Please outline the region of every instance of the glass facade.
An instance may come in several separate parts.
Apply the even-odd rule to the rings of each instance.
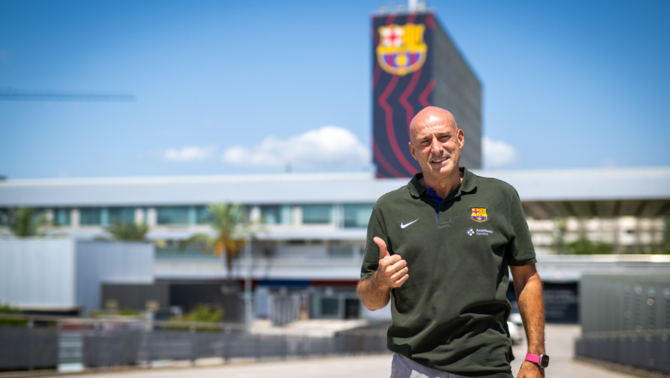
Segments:
[[[135,208],[131,207],[113,207],[108,209],[109,215],[109,223],[119,222],[124,223],[135,223]]]
[[[333,207],[332,205],[302,205],[302,224],[328,224],[332,223]]]
[[[330,246],[328,249],[328,255],[329,257],[338,258],[353,258],[354,254],[354,250],[353,246]]]
[[[206,206],[198,206],[200,207],[196,207],[196,218],[197,216],[196,223],[199,224],[207,224],[211,223],[212,219],[211,213],[208,210]]]
[[[181,206],[183,207],[156,207],[157,217],[157,225],[184,225],[189,224],[189,207]]]
[[[0,226],[5,226],[8,224],[9,218],[9,210],[7,209],[0,209]]]
[[[302,206],[302,219],[297,220],[306,225],[320,225],[332,224],[337,220],[338,227],[351,228],[363,228],[367,227],[373,204],[345,204],[337,208],[332,204],[311,204]],[[117,221],[123,223],[135,223],[137,209],[142,213],[140,217],[144,222],[148,222],[149,208],[121,207],[83,207],[78,209],[79,213],[79,226],[107,226]],[[212,217],[206,206],[164,206],[156,208],[156,225],[203,225],[211,223]],[[260,205],[259,209],[262,222],[268,225],[289,225],[293,224],[294,205]],[[71,216],[72,208],[53,208],[53,218],[55,226],[70,226],[73,220]],[[9,211],[8,209],[0,209],[0,225],[6,224]],[[244,219],[249,217],[250,206],[239,207]]]
[[[71,209],[69,208],[55,208],[53,211],[53,220],[55,225],[58,226],[70,226],[71,224]]]
[[[79,208],[79,224],[84,226],[91,225],[103,225],[102,218],[102,208]]]
[[[321,313],[323,317],[337,317],[339,314],[339,306],[340,302],[338,298],[321,298]]]
[[[282,207],[278,205],[276,206],[271,205],[267,206],[260,206],[260,213],[262,220],[264,224],[272,225],[283,224],[282,213]]]
[[[367,228],[369,220],[372,212],[373,204],[350,204],[343,206],[344,210],[344,222],[343,224],[345,228]]]

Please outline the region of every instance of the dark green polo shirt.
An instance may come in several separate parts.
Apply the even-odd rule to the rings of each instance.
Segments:
[[[407,262],[409,278],[402,287],[391,290],[392,324],[388,331],[388,346],[391,351],[401,354],[427,367],[460,375],[476,377],[512,377],[509,362],[514,358],[506,322],[512,308],[506,297],[509,282],[508,267],[532,264],[536,262],[530,234],[518,194],[512,186],[500,180],[480,177],[462,168],[464,175],[461,185],[438,206],[428,195],[425,188],[419,183],[422,173],[417,174],[408,185],[383,195],[374,206],[368,227],[366,251],[361,274],[362,280],[371,276],[378,266],[379,248],[372,240],[376,235],[385,240],[391,254],[399,254]]]

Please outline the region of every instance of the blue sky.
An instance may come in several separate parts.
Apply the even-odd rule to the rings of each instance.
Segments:
[[[0,0],[0,88],[76,92],[133,93],[136,102],[48,102],[0,101],[0,175],[16,178],[267,173],[282,172],[289,161],[295,171],[371,171],[368,148],[371,134],[371,60],[370,16],[382,3],[394,8],[393,2],[365,1],[314,2],[224,1],[64,1]],[[616,1],[428,1],[483,83],[484,133],[492,147],[507,154],[504,161],[488,160],[488,167],[515,169],[670,165],[670,125],[666,114],[670,100],[670,2],[663,0]]]

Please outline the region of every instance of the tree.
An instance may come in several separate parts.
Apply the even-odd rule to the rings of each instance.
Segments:
[[[204,244],[203,249],[203,253],[212,253],[216,256],[225,255],[228,274],[228,279],[231,276],[233,260],[239,255],[239,251],[245,244],[245,234],[249,232],[253,224],[247,220],[239,204],[215,203],[206,207],[211,217],[210,225],[214,231],[216,236],[213,237],[209,234],[197,234],[180,243],[179,250],[183,250],[192,244]]]
[[[10,209],[7,219],[8,227],[15,237],[26,237],[43,236],[47,229],[51,226],[51,222],[47,218],[46,212],[31,208],[20,207]]]
[[[565,238],[568,231],[567,220],[564,218],[560,218],[555,221],[556,226],[553,232],[553,245],[554,249],[557,254],[561,254],[565,252]]]
[[[111,235],[114,240],[131,241],[144,241],[147,233],[149,230],[149,226],[145,223],[139,223],[123,222],[116,220],[110,225],[104,229]]]

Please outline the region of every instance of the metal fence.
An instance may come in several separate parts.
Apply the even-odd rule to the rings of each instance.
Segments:
[[[595,359],[663,373],[670,373],[670,328],[660,330],[604,332],[585,333],[580,339],[576,340],[575,351],[577,356]]]
[[[283,295],[275,294],[269,296],[269,303],[270,305],[269,316],[272,326],[279,326],[298,320],[300,317],[300,313],[301,299],[300,294],[294,293],[292,294]]]
[[[314,337],[307,334],[287,334],[273,335],[250,333],[237,324],[213,324],[182,322],[148,322],[71,318],[31,317],[25,325],[0,326],[0,371],[59,367],[100,368],[118,367],[132,365],[151,366],[153,361],[166,360],[187,360],[192,362],[200,358],[219,357],[225,362],[235,359],[255,360],[320,357],[334,355],[387,353],[385,327],[371,327],[335,333],[332,337]]]

